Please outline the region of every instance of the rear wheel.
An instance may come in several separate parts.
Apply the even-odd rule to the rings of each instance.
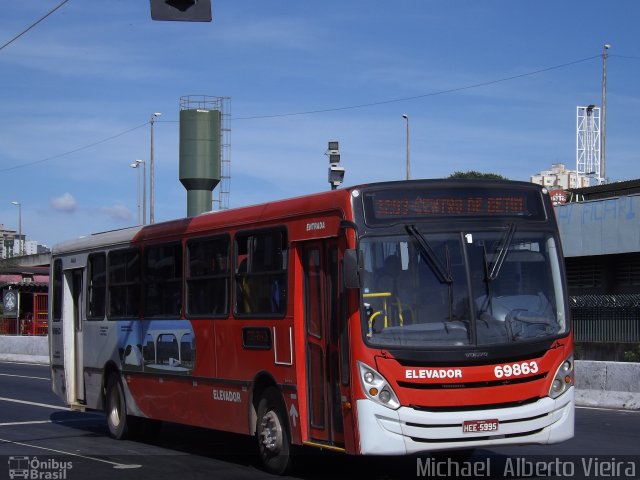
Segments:
[[[271,387],[265,391],[259,403],[256,431],[260,460],[267,471],[276,474],[285,474],[291,467],[291,444],[287,421],[285,405],[277,389]]]
[[[127,437],[129,432],[126,403],[123,389],[120,378],[118,374],[112,374],[108,380],[106,391],[106,409],[107,423],[110,436],[116,439],[123,439]]]

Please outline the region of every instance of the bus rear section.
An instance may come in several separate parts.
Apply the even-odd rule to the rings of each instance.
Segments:
[[[518,183],[450,182],[440,181],[359,190],[354,210],[361,215],[359,247],[357,285],[360,298],[360,322],[353,323],[354,366],[360,388],[355,392],[360,454],[399,455],[442,450],[463,450],[501,445],[558,443],[574,436],[573,353],[560,245],[553,211],[545,191],[534,185]]]

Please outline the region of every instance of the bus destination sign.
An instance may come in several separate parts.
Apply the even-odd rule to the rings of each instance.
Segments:
[[[382,190],[365,194],[364,198],[366,219],[368,223],[377,223],[391,220],[442,217],[463,217],[486,216],[521,217],[533,218],[540,217],[543,211],[540,196],[536,190],[506,189],[499,190],[465,189],[447,188],[449,189],[422,189]]]

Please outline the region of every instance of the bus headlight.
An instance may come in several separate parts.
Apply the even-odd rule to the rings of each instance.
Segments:
[[[560,396],[574,384],[574,366],[573,355],[570,355],[558,368],[557,370],[549,391],[549,396],[554,399]]]
[[[358,365],[361,383],[363,390],[366,396],[373,401],[379,404],[394,410],[400,408],[400,403],[396,395],[390,385],[383,376],[376,371],[365,364],[358,361]]]

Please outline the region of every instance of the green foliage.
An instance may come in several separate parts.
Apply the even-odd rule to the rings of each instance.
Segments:
[[[507,180],[509,179],[499,174],[491,173],[484,173],[472,170],[466,172],[458,171],[451,174],[448,178],[482,179],[488,179]]]
[[[585,359],[584,356],[584,350],[581,344],[576,343],[575,345],[574,343],[574,359],[577,360],[581,360]]]
[[[637,346],[631,350],[625,350],[623,356],[623,360],[626,362],[640,362],[640,346]]]
[[[0,270],[3,268],[9,268],[16,267],[19,265],[18,260],[16,257],[9,257],[5,259],[0,259]]]

